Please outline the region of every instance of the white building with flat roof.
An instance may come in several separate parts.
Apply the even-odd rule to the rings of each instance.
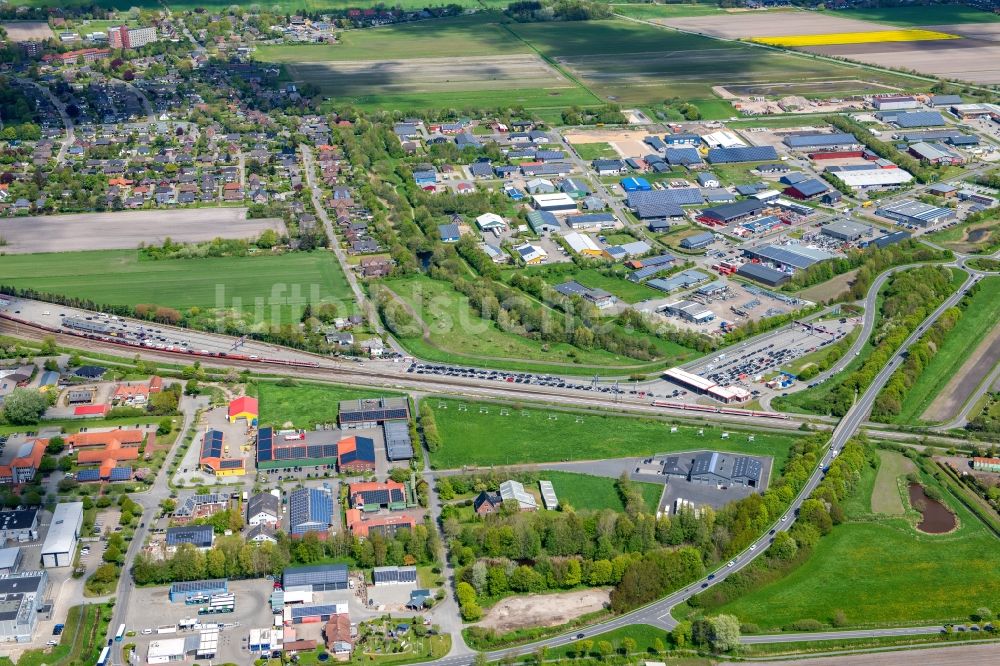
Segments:
[[[83,511],[83,502],[77,502],[56,504],[48,532],[40,553],[42,566],[47,568],[71,566],[76,545],[82,525]]]

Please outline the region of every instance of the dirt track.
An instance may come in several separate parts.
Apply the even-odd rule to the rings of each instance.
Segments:
[[[523,628],[556,626],[565,623],[582,615],[600,610],[609,602],[610,589],[589,589],[580,591],[543,595],[531,595],[509,598],[501,601],[491,608],[480,626],[505,632]]]
[[[921,416],[923,420],[933,422],[947,421],[955,416],[973,393],[1000,360],[1000,326],[996,326],[988,334]]]
[[[209,208],[145,211],[133,211],[11,218],[0,221],[0,234],[8,241],[1,251],[10,254],[16,254],[86,250],[133,249],[143,242],[159,244],[167,237],[178,242],[205,242],[218,237],[233,239],[250,239],[267,229],[285,230],[282,220],[274,218],[246,219],[246,208]]]

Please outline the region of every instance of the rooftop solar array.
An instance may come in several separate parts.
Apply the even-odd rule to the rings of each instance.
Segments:
[[[257,442],[257,462],[273,460],[273,429],[268,427],[258,429]]]
[[[292,534],[298,534],[316,527],[328,527],[331,523],[333,507],[330,494],[319,489],[308,488],[294,490],[289,496],[289,522]]]
[[[401,488],[384,488],[378,489],[360,491],[355,495],[360,495],[363,503],[366,505],[372,504],[385,505],[405,502],[405,495]]]
[[[912,128],[945,125],[944,119],[940,113],[935,111],[917,111],[906,113],[900,113],[889,119],[901,128]]]
[[[356,461],[375,462],[374,441],[370,438],[357,436],[355,439],[356,446],[355,450],[346,452],[340,456],[340,463],[350,463]]]
[[[375,584],[386,583],[401,583],[416,582],[416,567],[412,566],[404,566],[400,567],[392,566],[376,567],[373,570],[373,581]]]
[[[703,198],[698,188],[681,188],[679,189],[630,192],[628,196],[628,206],[634,210],[639,218],[643,219],[654,218],[677,217],[683,216],[683,210],[679,207],[682,205],[699,204],[703,202]]]
[[[854,145],[859,143],[858,139],[852,134],[844,133],[834,133],[830,134],[816,134],[794,135],[788,136],[782,141],[788,146],[792,148],[825,147],[850,145]]]
[[[334,583],[341,583],[346,586],[348,579],[348,566],[340,564],[326,564],[292,568],[286,568],[283,572],[282,581],[285,588],[298,586]]]
[[[76,480],[80,482],[94,482],[100,480],[100,469],[84,469],[77,472],[76,476]]]
[[[339,406],[339,417],[341,424],[349,424],[369,422],[382,422],[388,420],[407,420],[409,416],[408,403],[405,398],[378,398],[346,401],[342,401]]]
[[[220,469],[237,469],[243,467],[243,459],[224,459],[219,462]]]
[[[753,146],[749,147],[719,148],[709,150],[707,159],[711,163],[731,163],[765,161],[778,159],[777,152],[773,146]]]
[[[210,579],[212,580],[189,581],[176,582],[171,584],[170,594],[185,593],[209,593],[215,591],[226,592],[228,589],[228,583],[226,579]]]
[[[222,456],[223,448],[223,432],[216,430],[208,430],[204,435],[201,454],[201,459],[212,458],[218,458]]]
[[[666,161],[672,165],[683,165],[702,164],[702,159],[697,149],[692,147],[686,147],[684,148],[667,148],[665,153]]]
[[[132,467],[114,467],[110,473],[110,481],[126,481],[132,478]]]
[[[291,606],[291,620],[301,619],[307,617],[336,615],[338,611],[338,604],[320,604],[322,605],[304,606]]]

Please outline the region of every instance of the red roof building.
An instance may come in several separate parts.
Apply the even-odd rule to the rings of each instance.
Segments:
[[[256,425],[259,415],[258,399],[248,396],[244,396],[234,400],[229,404],[228,413],[229,422],[234,423],[240,419],[246,419],[250,424]]]
[[[30,482],[33,478],[39,467],[49,441],[48,439],[36,439],[32,442],[28,442],[23,445],[9,465],[0,466],[0,484],[20,484]]]
[[[105,404],[99,404],[95,405],[81,405],[74,408],[74,416],[83,417],[102,417],[106,416],[109,410],[109,405]]]
[[[389,537],[395,534],[398,530],[403,528],[412,529],[416,523],[412,516],[399,514],[395,515],[374,516],[366,519],[362,517],[362,512],[358,509],[348,509],[345,513],[345,517],[347,526],[354,536],[362,539],[366,538],[373,532]]]

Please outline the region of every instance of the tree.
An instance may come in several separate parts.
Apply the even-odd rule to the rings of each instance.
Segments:
[[[776,534],[773,543],[770,547],[769,554],[777,559],[786,561],[794,558],[798,549],[797,541],[786,532],[783,531]]]
[[[65,448],[65,440],[60,436],[56,435],[49,439],[46,449],[46,453],[53,455],[57,455],[63,452]]]
[[[609,641],[603,640],[598,642],[597,647],[602,660],[606,660],[613,652],[613,644]]]
[[[622,647],[625,655],[630,655],[635,652],[637,646],[637,642],[633,638],[629,637],[625,637],[622,641]]]
[[[117,563],[121,557],[121,552],[116,546],[110,545],[106,549],[102,557],[104,562]]]
[[[663,655],[666,651],[666,646],[661,638],[658,637],[653,640],[653,648],[654,652],[658,655]]]
[[[8,422],[13,425],[34,425],[38,423],[48,406],[45,396],[34,390],[23,388],[15,388],[6,398],[4,402],[3,414]]]
[[[584,657],[588,655],[591,651],[593,649],[594,641],[589,639],[587,640],[581,640],[577,642],[575,651],[578,657]]]
[[[168,417],[161,420],[158,425],[157,430],[157,434],[161,436],[167,435],[171,432],[173,427],[172,423],[172,419]]]
[[[198,395],[200,392],[198,380],[192,377],[186,382],[184,392],[186,395],[193,396]]]
[[[709,643],[713,650],[718,653],[730,651],[739,647],[741,637],[739,620],[735,616],[729,615],[718,615],[709,619]]]
[[[975,612],[972,617],[973,620],[983,622],[992,620],[993,616],[992,610],[987,607],[979,607]]]
[[[670,634],[671,641],[675,648],[679,649],[683,649],[692,642],[692,623],[689,621],[680,621]]]

